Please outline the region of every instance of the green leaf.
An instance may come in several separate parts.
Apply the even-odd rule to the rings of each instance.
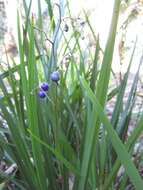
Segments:
[[[141,190],[143,186],[143,182],[135,166],[132,161],[130,156],[127,151],[125,147],[119,138],[117,134],[106,115],[105,114],[102,107],[99,102],[95,95],[94,95],[92,91],[85,80],[86,79],[81,78],[81,82],[83,86],[85,94],[90,100],[92,103],[95,109],[96,113],[99,117],[102,123],[104,124],[109,136],[112,143],[113,147],[117,154],[119,159],[123,165],[130,179],[136,188],[136,189]]]
[[[60,155],[60,151],[59,153],[56,149],[52,148],[52,147],[41,140],[36,136],[33,134],[32,133],[30,130],[28,130],[29,132],[36,141],[39,142],[39,143],[47,148],[49,149],[47,150],[50,150],[58,159],[60,161],[67,167],[70,171],[79,176],[80,175],[79,171],[74,167],[76,166],[74,166],[63,157],[61,153]]]

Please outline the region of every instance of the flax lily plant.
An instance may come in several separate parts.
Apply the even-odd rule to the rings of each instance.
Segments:
[[[75,21],[72,17],[68,1],[65,7],[61,4],[53,4],[50,0],[46,0],[48,14],[46,24],[44,23],[41,8],[41,1],[37,0],[38,6],[38,17],[36,20],[31,13],[31,0],[29,5],[23,0],[24,14],[24,20],[22,20],[21,13],[17,11],[18,45],[18,53],[19,63],[13,58],[7,57],[8,70],[3,72],[0,76],[0,114],[1,118],[0,139],[1,160],[9,167],[15,163],[17,169],[10,173],[0,170],[0,189],[5,189],[38,190],[92,190],[125,189],[130,183],[136,190],[142,190],[143,186],[143,181],[134,160],[132,156],[135,144],[143,128],[143,116],[141,113],[135,124],[131,134],[127,136],[129,125],[132,115],[132,111],[135,104],[136,92],[139,79],[139,73],[142,61],[142,58],[132,83],[127,101],[123,104],[123,100],[132,62],[136,48],[137,40],[132,51],[128,68],[121,81],[111,92],[109,86],[112,77],[112,61],[119,17],[121,0],[114,0],[114,5],[110,30],[105,50],[101,50],[99,36],[95,34],[86,10],[83,11],[85,22],[80,23],[82,27],[85,23],[93,37],[94,44],[94,48],[87,47],[85,51],[82,49],[80,32],[75,27]],[[112,98],[116,99],[114,107],[110,118],[105,110],[108,103]],[[55,18],[53,9],[56,7],[58,11],[58,19]],[[66,12],[69,17],[62,18]],[[67,25],[66,20],[71,24]],[[61,26],[65,23],[64,27]]]

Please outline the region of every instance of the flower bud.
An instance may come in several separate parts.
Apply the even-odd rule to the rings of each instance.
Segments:
[[[49,87],[48,83],[45,82],[41,84],[40,88],[44,91],[48,91]]]
[[[38,96],[41,98],[45,98],[46,97],[46,93],[45,92],[40,90],[38,93]]]
[[[66,23],[63,30],[66,32],[70,31],[69,30],[69,27]]]
[[[50,77],[52,81],[57,82],[59,81],[60,77],[59,72],[58,71],[54,71],[53,74],[52,72]]]

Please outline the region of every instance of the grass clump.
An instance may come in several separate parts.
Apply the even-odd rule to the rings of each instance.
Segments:
[[[0,107],[2,120],[6,122],[4,126],[0,128],[0,145],[3,157],[8,167],[16,163],[16,168],[12,173],[0,171],[1,189],[8,189],[12,185],[13,189],[38,190],[45,190],[49,189],[54,190],[92,190],[99,189],[103,190],[119,188],[124,189],[128,186],[129,182],[138,190],[142,190],[143,182],[134,161],[132,157],[134,146],[142,130],[142,125],[143,115],[139,116],[132,133],[128,136],[128,130],[135,101],[141,63],[140,63],[132,83],[127,101],[123,104],[124,97],[132,62],[136,48],[137,40],[135,43],[131,56],[128,68],[120,83],[109,93],[109,88],[110,80],[113,76],[112,71],[112,61],[121,1],[115,0],[110,30],[106,46],[104,50],[101,49],[100,44],[99,35],[96,36],[92,27],[86,11],[84,11],[85,21],[78,19],[72,18],[68,1],[66,8],[58,4],[53,5],[58,9],[59,16],[57,20],[54,16],[53,11],[53,6],[50,0],[46,1],[48,8],[48,27],[46,31],[42,17],[40,0],[38,0],[38,18],[37,22],[31,14],[31,1],[29,5],[23,0],[25,16],[23,25],[20,13],[17,13],[19,65],[12,59],[7,58],[8,70],[0,75],[0,86],[1,90]],[[87,47],[83,50],[81,45],[83,40],[80,33],[85,24],[88,28],[93,36],[95,47]],[[109,118],[106,108],[108,103],[113,98],[117,98],[113,110]],[[80,20],[80,27],[79,32],[75,26],[75,22],[79,23]],[[64,11],[68,11],[68,17],[63,20]],[[64,21],[68,19],[68,24]],[[100,58],[102,53],[103,59]]]

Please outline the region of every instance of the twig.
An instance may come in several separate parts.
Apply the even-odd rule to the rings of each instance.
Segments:
[[[40,32],[44,33],[45,36],[47,41],[49,41],[53,46],[53,43],[48,37],[44,31],[34,26],[34,29],[38,30]]]

